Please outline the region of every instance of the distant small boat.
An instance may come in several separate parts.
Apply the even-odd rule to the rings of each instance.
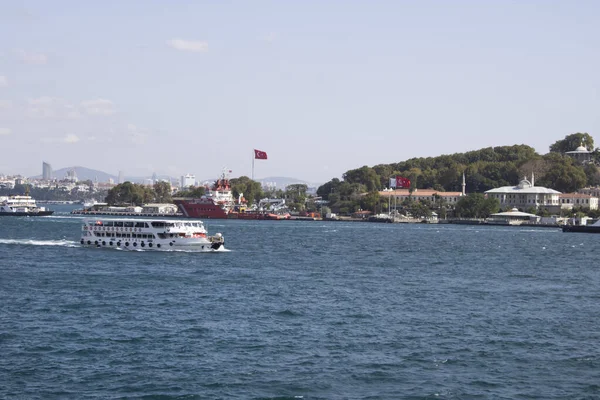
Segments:
[[[562,231],[565,232],[572,232],[595,233],[600,233],[600,219],[593,224],[591,225],[565,225],[562,227]]]
[[[49,210],[44,207],[37,206],[36,202],[32,197],[27,195],[23,196],[18,195],[16,196],[0,197],[0,216],[46,216],[51,215],[55,212],[53,210]]]

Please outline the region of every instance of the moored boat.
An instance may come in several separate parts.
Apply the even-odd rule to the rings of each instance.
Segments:
[[[572,232],[595,233],[600,233],[600,219],[593,224],[591,225],[565,225],[562,227],[562,231],[565,232]]]
[[[159,250],[167,250],[184,249],[198,251],[214,251],[224,248],[224,239],[221,233],[217,233],[213,236],[209,236],[202,221],[196,220],[147,219],[98,218],[100,219],[84,219],[80,243],[85,246],[130,249]]]
[[[228,218],[228,214],[235,204],[229,179],[228,173],[224,170],[221,176],[209,190],[205,195],[199,198],[174,198],[173,201],[178,207],[184,217],[193,218],[216,219],[224,219]]]
[[[4,196],[0,197],[0,216],[47,216],[52,215],[55,211],[38,206],[35,199],[27,195],[22,196],[18,195],[16,196]]]

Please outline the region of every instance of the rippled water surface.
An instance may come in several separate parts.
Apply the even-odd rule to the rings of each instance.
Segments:
[[[284,221],[205,221],[210,233],[223,232],[228,252],[209,253],[130,251],[82,248],[78,244],[81,219],[60,211],[52,217],[30,218],[0,217],[0,398],[291,399],[600,399],[600,235],[563,233],[556,229]]]

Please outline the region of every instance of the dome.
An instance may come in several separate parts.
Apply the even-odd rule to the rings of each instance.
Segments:
[[[524,178],[525,179],[521,180],[517,186],[520,189],[531,188],[532,186],[531,182]]]
[[[581,146],[577,147],[575,151],[582,152],[586,152],[588,151],[586,147],[584,146]]]

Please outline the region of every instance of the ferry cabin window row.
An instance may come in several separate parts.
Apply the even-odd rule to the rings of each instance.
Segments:
[[[184,233],[158,233],[157,236],[153,234],[131,233],[119,232],[89,231],[89,235],[92,235],[96,237],[121,238],[144,239],[154,239],[158,238],[163,239],[183,237],[187,235]],[[194,235],[194,237],[206,237],[205,233],[199,233]]]
[[[150,228],[148,222],[134,221],[96,221],[94,226],[113,227]],[[150,223],[153,228],[181,227],[201,227],[203,226],[202,222],[171,222],[157,221]]]
[[[96,237],[120,238],[145,239],[156,239],[156,236],[153,234],[130,233],[110,232],[93,232],[93,235]],[[172,233],[169,237],[173,237]],[[167,237],[165,234],[161,236]]]

